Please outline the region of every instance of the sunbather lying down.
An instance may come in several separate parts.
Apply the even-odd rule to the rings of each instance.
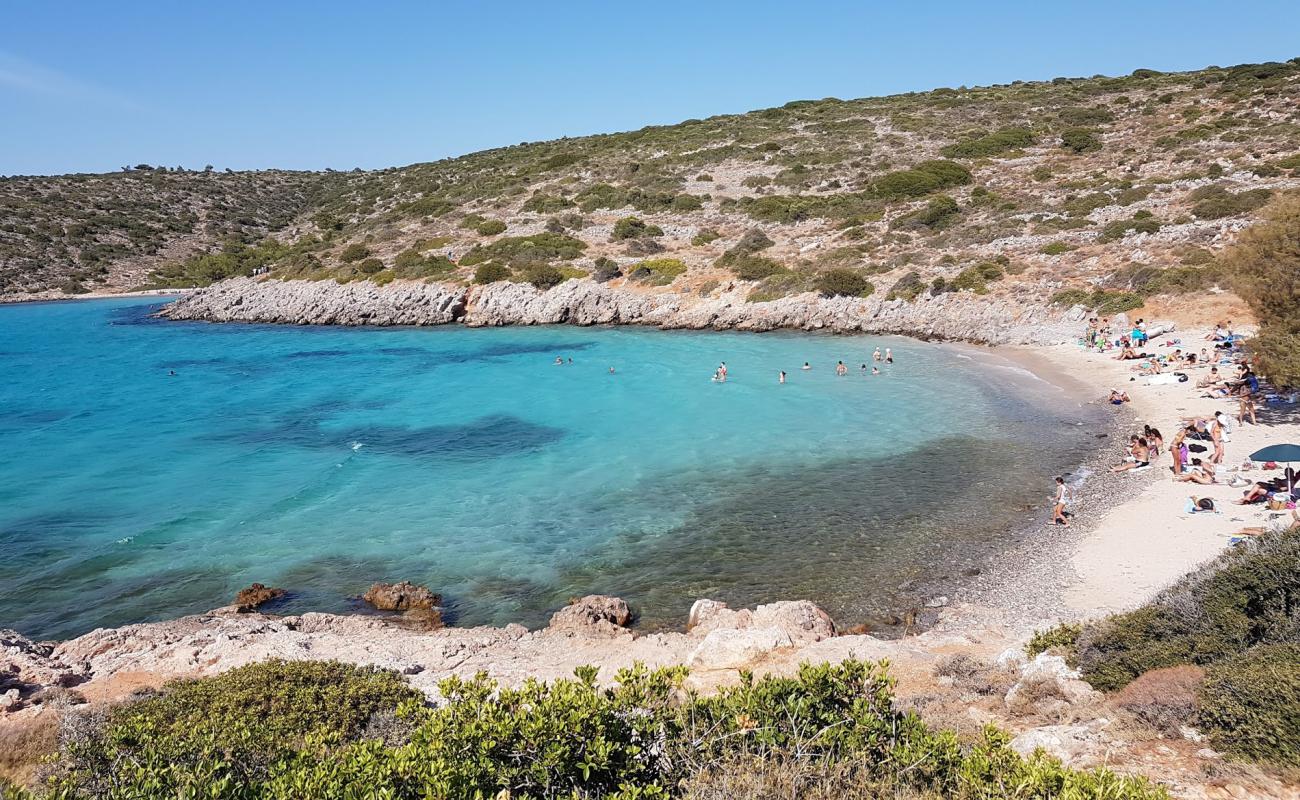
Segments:
[[[1200,459],[1192,459],[1193,468],[1174,477],[1176,481],[1193,482],[1205,485],[1216,483],[1216,472],[1215,465],[1211,462],[1204,462]]]
[[[1268,533],[1280,533],[1296,531],[1300,531],[1300,517],[1295,509],[1292,509],[1289,517],[1285,516],[1280,516],[1261,526],[1250,526],[1242,529],[1233,535],[1244,536],[1259,536]]]

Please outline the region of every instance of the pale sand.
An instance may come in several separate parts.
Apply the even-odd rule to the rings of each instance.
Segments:
[[[1262,505],[1240,506],[1233,504],[1243,491],[1223,484],[1203,485],[1172,480],[1170,455],[1162,453],[1150,471],[1126,477],[1146,485],[1136,496],[1106,512],[1077,542],[1069,563],[1076,577],[1063,588],[1064,605],[1079,616],[1090,617],[1134,608],[1229,546],[1230,537],[1244,527],[1263,525],[1275,512],[1267,512]],[[1028,349],[1028,353],[1091,385],[1103,401],[1111,388],[1128,391],[1136,418],[1133,433],[1140,433],[1142,424],[1154,425],[1170,442],[1185,416],[1211,417],[1218,409],[1236,417],[1238,401],[1203,398],[1195,386],[1209,367],[1190,369],[1187,383],[1149,386],[1144,375],[1131,382],[1134,362],[1117,362],[1112,354],[1101,355],[1071,344]],[[1271,443],[1300,442],[1300,425],[1296,413],[1261,401],[1256,407],[1260,425],[1236,425],[1226,445],[1223,467],[1238,465],[1252,452]],[[1181,338],[1184,351],[1200,352],[1205,331],[1183,331],[1165,335],[1143,349],[1149,353],[1173,352],[1163,343],[1171,338]],[[1188,495],[1213,498],[1220,513],[1184,513]],[[1244,472],[1248,479],[1277,476],[1281,470]],[[1122,460],[1124,441],[1112,441],[1116,465]],[[1220,367],[1220,374],[1232,378],[1236,370]]]

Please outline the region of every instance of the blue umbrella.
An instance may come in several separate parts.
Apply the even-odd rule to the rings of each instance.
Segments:
[[[1300,462],[1300,445],[1292,444],[1278,444],[1265,447],[1251,454],[1250,459],[1256,462]]]

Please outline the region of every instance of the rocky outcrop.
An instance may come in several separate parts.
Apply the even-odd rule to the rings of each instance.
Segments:
[[[169,319],[220,322],[232,321],[283,324],[310,324],[360,326],[435,325],[453,322],[462,315],[466,297],[466,289],[419,282],[395,282],[381,286],[369,281],[358,281],[342,284],[332,281],[286,281],[237,277],[191,293],[162,308],[158,315]]]
[[[287,594],[286,590],[276,587],[268,587],[263,584],[256,582],[239,591],[236,595],[234,604],[239,612],[250,612],[271,601],[282,598]]]
[[[469,288],[400,280],[381,286],[366,281],[338,282],[237,278],[197,290],[159,311],[160,316],[177,320],[234,321],[290,324],[389,325],[439,325],[459,321],[469,326],[637,324],[672,329],[767,331],[785,329],[847,333],[890,333],[926,338],[996,344],[1053,343],[1078,339],[1084,329],[1085,313],[1081,308],[1064,310],[1035,301],[960,293],[923,296],[911,302],[900,299],[825,297],[810,292],[763,303],[747,303],[743,289],[707,296],[572,279],[545,291],[523,283],[501,282]]]
[[[406,611],[414,609],[433,609],[441,604],[441,596],[425,587],[413,584],[408,581],[402,581],[395,583],[375,583],[362,595],[362,599],[378,610],[391,611]]]
[[[623,632],[624,628],[631,622],[632,614],[626,602],[619,598],[601,595],[589,595],[575,600],[552,616],[547,630],[562,631],[581,634],[615,635]]]
[[[31,704],[37,704],[60,694],[58,690],[77,685],[86,678],[84,673],[68,665],[55,654],[55,645],[51,643],[34,642],[11,630],[0,630],[0,714],[17,710]]]

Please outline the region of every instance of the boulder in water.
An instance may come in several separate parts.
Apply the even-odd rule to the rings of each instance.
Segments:
[[[413,584],[408,581],[401,581],[396,583],[375,583],[361,598],[378,610],[393,611],[406,611],[414,609],[432,610],[441,605],[442,597],[425,587]]]
[[[251,612],[267,602],[284,597],[288,593],[284,589],[276,587],[268,587],[261,583],[256,582],[238,592],[235,598],[235,604],[239,612],[244,613]]]
[[[574,601],[553,615],[548,626],[548,630],[584,633],[596,633],[613,634],[621,632],[631,621],[632,615],[628,605],[623,599],[602,595],[588,595]]]

